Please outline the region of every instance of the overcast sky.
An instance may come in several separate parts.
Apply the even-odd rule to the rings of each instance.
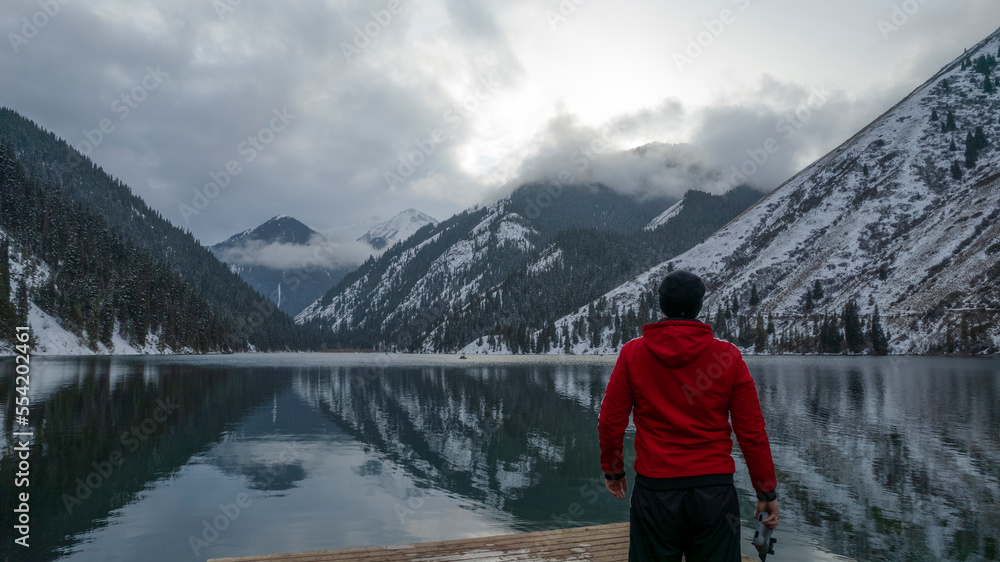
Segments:
[[[681,193],[688,187],[722,190],[733,170],[766,146],[777,147],[748,179],[761,189],[770,189],[871,121],[946,64],[1000,26],[1000,3],[993,0],[842,0],[834,3],[793,0],[403,0],[366,2],[349,0],[279,2],[259,0],[4,0],[0,12],[0,101],[80,148],[173,222],[211,244],[284,212],[322,230],[392,215],[411,206],[441,219],[496,196],[522,180],[553,177],[566,170],[574,179],[603,181],[620,190]],[[599,155],[652,142],[668,143],[648,152],[610,158]],[[224,182],[229,185],[198,199],[210,181]],[[667,160],[684,162],[682,173],[662,171]],[[692,174],[691,170],[722,170],[722,176]]]

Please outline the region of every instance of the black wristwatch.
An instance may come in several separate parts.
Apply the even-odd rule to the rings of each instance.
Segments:
[[[612,481],[616,481],[626,477],[626,472],[624,471],[619,472],[619,473],[612,475],[605,473],[604,476],[606,480]]]
[[[757,499],[761,501],[769,502],[777,500],[777,496],[776,489],[768,492],[759,492],[761,491],[756,492]]]

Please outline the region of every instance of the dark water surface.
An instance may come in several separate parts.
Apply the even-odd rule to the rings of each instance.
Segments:
[[[201,560],[205,558],[406,543],[627,521],[629,508],[603,491],[596,432],[600,401],[615,358],[510,358],[312,354],[32,359],[30,420],[36,437],[30,459],[30,549],[14,545],[15,408],[14,362],[0,359],[0,538],[0,560]],[[999,560],[1000,548],[1000,362],[971,358],[748,358],[759,391],[778,471],[782,523],[773,560]],[[753,513],[746,465],[737,459],[737,479],[747,521]],[[631,433],[625,447],[632,457]]]

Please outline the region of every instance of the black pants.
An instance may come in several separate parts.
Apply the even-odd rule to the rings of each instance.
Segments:
[[[677,489],[655,489],[649,485],[655,480],[638,477],[631,497],[629,562],[680,562],[683,554],[688,562],[737,562],[741,560],[739,542],[741,535],[739,503],[737,493],[733,483]]]

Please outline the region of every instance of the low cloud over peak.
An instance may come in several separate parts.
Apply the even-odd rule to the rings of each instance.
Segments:
[[[262,266],[277,270],[318,269],[330,269],[347,266],[356,266],[372,255],[379,253],[366,243],[350,240],[336,241],[319,234],[312,236],[306,244],[294,243],[268,242],[259,240],[241,241],[235,244],[214,250],[219,259],[229,264],[247,266]]]
[[[735,96],[721,98],[711,106],[687,111],[679,100],[666,100],[657,107],[615,117],[600,127],[585,126],[572,115],[563,114],[553,119],[535,141],[536,150],[519,169],[518,178],[532,181],[597,182],[626,193],[679,196],[691,188],[719,194],[744,183],[764,191],[775,188],[814,159],[831,150],[895,102],[898,91],[854,100],[843,91],[781,82],[766,76],[756,88]],[[673,144],[654,141],[636,145],[638,139],[675,138],[685,131],[688,142]]]

